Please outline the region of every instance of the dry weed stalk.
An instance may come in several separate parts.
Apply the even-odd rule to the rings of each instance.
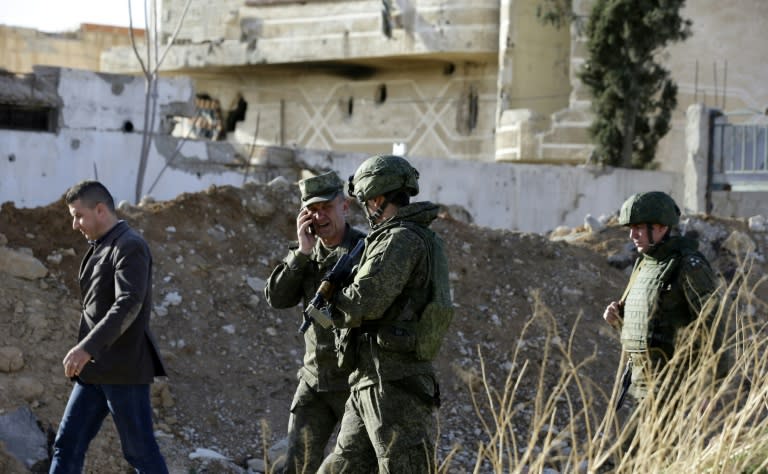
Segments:
[[[495,472],[540,472],[547,468],[574,470],[581,465],[589,450],[589,445],[581,440],[591,438],[598,420],[593,407],[600,404],[595,397],[595,392],[604,400],[607,395],[584,374],[582,370],[596,359],[596,350],[582,361],[575,360],[572,354],[576,331],[572,329],[566,347],[557,333],[557,319],[542,302],[539,294],[534,294],[534,310],[519,336],[512,357],[512,366],[500,391],[489,383],[482,353],[479,352],[484,392],[482,399],[472,390],[473,405],[488,437],[488,441],[479,443],[477,459],[474,472],[486,472],[491,469]],[[537,327],[546,331],[538,362],[526,359],[522,353],[526,340]],[[521,388],[526,377],[536,377],[536,390],[532,399],[522,399]],[[578,326],[580,316],[573,327]]]
[[[711,300],[695,323],[681,332],[675,354],[651,385],[649,396],[624,418],[614,410],[618,390],[617,381],[608,393],[586,376],[584,368],[596,360],[596,352],[580,361],[573,358],[573,344],[579,319],[574,323],[567,346],[563,346],[557,332],[557,321],[538,296],[534,294],[534,312],[525,325],[512,354],[511,368],[501,388],[496,388],[490,383],[482,354],[479,350],[483,395],[470,388],[474,407],[486,434],[486,441],[479,442],[474,472],[516,473],[565,472],[750,473],[768,471],[768,351],[768,304],[757,297],[757,289],[768,281],[768,277],[752,275],[751,261],[745,260],[731,283],[723,288],[724,298]],[[522,348],[535,327],[544,328],[546,336],[537,361],[525,357]],[[706,315],[726,329],[719,350],[715,350],[717,332],[707,330]],[[535,394],[525,394],[525,380],[536,376]],[[717,379],[718,364],[727,359],[727,376]],[[623,368],[620,363],[615,381]],[[563,426],[558,432],[553,426]]]

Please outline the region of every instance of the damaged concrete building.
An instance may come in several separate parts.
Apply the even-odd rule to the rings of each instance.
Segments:
[[[38,66],[31,75],[0,74],[0,195],[2,202],[13,201],[20,207],[44,205],[59,199],[68,186],[81,179],[96,178],[109,183],[117,198],[133,201],[133,189],[137,173],[136,158],[141,154],[142,134],[137,132],[144,120],[145,83],[141,78],[125,75],[114,75],[71,69]],[[146,168],[147,184],[144,190],[160,199],[169,199],[185,191],[202,189],[212,184],[243,184],[242,174],[222,164],[209,163],[217,151],[209,151],[206,142],[188,143],[186,160],[172,167],[178,141],[169,135],[160,133],[154,137],[154,147]],[[176,78],[160,81],[157,90],[160,117],[194,113],[192,84],[188,79]],[[218,144],[220,155],[233,155],[230,145]]]
[[[76,30],[61,32],[44,32],[29,28],[0,25],[0,68],[16,73],[31,73],[35,65],[59,66],[89,70],[100,71],[101,52],[111,48],[130,45],[130,30],[125,27],[87,23],[82,23]],[[144,41],[144,29],[133,29],[133,37],[139,41]]]
[[[419,162],[424,198],[463,207],[479,225],[544,232],[559,225],[579,225],[586,214],[609,214],[631,192],[651,188],[670,192],[692,212],[725,210],[732,215],[750,214],[759,200],[730,192],[742,185],[726,179],[713,188],[708,176],[712,122],[709,107],[741,111],[761,109],[768,99],[764,78],[767,66],[755,56],[768,42],[764,26],[767,4],[758,0],[742,0],[726,7],[713,0],[691,2],[682,13],[693,19],[694,36],[662,54],[679,85],[679,104],[672,131],[659,147],[657,171],[609,169],[586,165],[592,149],[587,130],[592,120],[589,95],[576,74],[586,55],[581,29],[594,1],[573,0],[576,22],[560,30],[537,19],[538,0],[456,0],[449,2],[438,0],[226,0],[214,3],[192,0],[185,15],[186,0],[163,1],[158,42],[163,59],[160,84],[174,84],[182,89],[171,102],[185,103],[185,107],[160,107],[144,192],[163,198],[176,191],[175,180],[160,178],[164,185],[151,187],[159,170],[175,170],[191,177],[191,191],[211,183],[245,182],[243,178],[208,179],[180,169],[179,162],[227,163],[226,172],[243,175],[243,163],[290,170],[331,168],[346,176],[365,155],[398,151]],[[100,68],[112,79],[141,72],[133,48],[123,46],[104,51]],[[757,47],[744,49],[734,35],[748,30]],[[758,113],[738,120],[759,123]],[[547,189],[547,198],[530,199]],[[751,175],[766,173],[755,165]],[[71,78],[78,74],[69,70],[61,75]],[[715,75],[703,73],[715,64]],[[143,121],[131,121],[139,132]],[[269,179],[269,173],[247,179]],[[0,181],[0,196],[8,196]],[[692,103],[705,106],[688,111]]]
[[[236,124],[236,140],[272,145],[366,153],[389,153],[395,143],[414,156],[483,161],[522,157],[515,144],[496,132],[505,109],[532,108],[544,116],[568,106],[570,92],[570,34],[567,28],[557,30],[535,20],[535,1],[514,2],[502,7],[497,0],[396,2],[368,1],[231,1],[218,2],[215,9],[200,1],[193,1],[173,45],[162,64],[165,74],[183,74],[193,78],[198,91],[218,100],[227,112],[242,95],[248,107],[244,122]],[[103,58],[103,69],[114,72],[136,73],[136,60],[131,51],[123,49],[109,51]],[[185,1],[164,1],[161,43],[167,42],[183,12]],[[548,157],[559,162],[584,162],[585,150]],[[515,33],[508,41],[499,41],[501,28]]]

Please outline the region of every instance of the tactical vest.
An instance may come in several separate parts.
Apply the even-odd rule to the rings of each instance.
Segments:
[[[659,261],[647,256],[640,259],[633,272],[624,300],[624,318],[621,336],[622,345],[627,352],[643,352],[652,348],[661,349],[667,357],[671,357],[674,348],[675,336],[678,328],[690,322],[690,311],[682,288],[676,279],[681,260],[689,253],[685,251],[676,251],[668,258]]]

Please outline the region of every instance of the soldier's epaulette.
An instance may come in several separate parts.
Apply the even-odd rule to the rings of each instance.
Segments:
[[[706,260],[699,252],[695,252],[684,256],[683,260],[683,264],[686,268],[695,269],[704,266],[709,266]]]

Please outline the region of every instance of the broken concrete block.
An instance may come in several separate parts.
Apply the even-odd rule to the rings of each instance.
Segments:
[[[23,353],[21,349],[11,346],[4,347],[0,347],[0,372],[5,372],[7,373],[19,371],[24,367]]]
[[[47,442],[47,436],[40,427],[32,411],[25,405],[16,410],[0,417],[0,439],[4,444],[7,452],[31,470],[36,472],[48,461]]]
[[[38,260],[34,256],[15,250],[5,247],[0,247],[0,269],[10,275],[27,279],[33,280],[45,277],[48,272],[47,268]]]

